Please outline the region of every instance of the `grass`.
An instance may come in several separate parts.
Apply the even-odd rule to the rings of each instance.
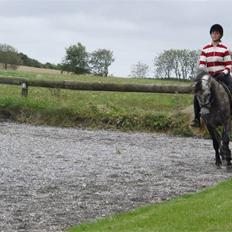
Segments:
[[[232,180],[231,180],[218,184],[217,186],[196,194],[191,194],[176,198],[164,203],[152,205],[136,209],[127,213],[118,214],[104,219],[101,219],[91,223],[82,225],[68,229],[69,232],[194,232],[231,232],[232,230],[231,212],[232,204]]]
[[[0,85],[0,114],[10,115],[10,118],[18,122],[25,122],[27,123],[69,127],[78,126],[97,128],[105,128],[138,131],[160,131],[165,132],[170,131],[175,134],[192,135],[187,125],[189,120],[185,116],[180,114],[180,110],[188,106],[192,103],[192,95],[174,94],[136,93],[80,91],[29,87],[29,97],[26,98],[20,97],[20,87],[14,86]],[[0,76],[17,77],[22,77],[30,79],[68,80],[75,80],[93,82],[134,83],[172,84],[176,85],[180,84],[186,84],[186,82],[144,79],[126,78],[104,78],[91,76],[87,76],[47,74],[42,74],[14,71],[8,71],[0,70]]]
[[[39,73],[20,71],[9,70],[5,71],[0,69],[0,76],[11,77],[21,77],[30,79],[51,80],[67,80],[74,81],[93,82],[114,83],[122,83],[127,84],[125,83],[144,84],[148,84],[177,85],[188,85],[192,82],[188,81],[168,80],[153,79],[143,78],[132,78],[108,77],[104,77],[89,75],[83,75],[61,74],[55,74]]]

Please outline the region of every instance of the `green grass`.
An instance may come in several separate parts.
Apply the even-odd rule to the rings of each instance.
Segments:
[[[66,80],[75,81],[92,82],[113,83],[122,83],[145,84],[152,84],[173,85],[186,85],[184,86],[191,84],[191,82],[189,81],[185,81],[161,80],[157,79],[139,78],[131,78],[109,77],[104,77],[89,75],[85,75],[63,74],[50,74],[38,73],[28,72],[8,70],[7,71],[3,70],[0,69],[0,76],[9,77],[21,77],[29,79],[50,80]]]
[[[165,132],[170,131],[176,134],[180,134],[191,135],[191,131],[186,126],[188,122],[184,115],[176,116],[180,110],[192,104],[192,95],[174,94],[136,93],[79,91],[58,89],[38,88],[29,87],[29,96],[26,98],[20,96],[20,87],[7,85],[0,85],[0,113],[10,115],[12,119],[18,122],[25,122],[27,123],[69,127],[72,126],[81,126],[95,128],[110,128],[123,130],[146,131],[160,131]],[[183,83],[176,81],[167,81],[144,79],[112,78],[105,78],[89,76],[46,74],[25,73],[16,71],[4,71],[0,70],[0,76],[8,76],[9,78],[13,76],[34,79],[65,80],[78,80],[91,82],[133,83],[174,84]]]
[[[130,212],[120,214],[103,219],[101,219],[95,222],[74,227],[68,230],[70,232],[232,232],[232,226],[231,214],[232,204],[232,180],[231,180],[218,184],[217,186],[196,194],[186,195],[182,197],[179,197],[164,203],[152,205],[136,209]]]

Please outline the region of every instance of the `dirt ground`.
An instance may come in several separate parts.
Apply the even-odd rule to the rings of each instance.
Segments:
[[[115,131],[72,129],[67,129],[48,127],[39,127],[9,123],[0,123],[0,145],[1,149],[0,170],[0,231],[9,232],[17,231],[44,232],[53,232],[64,231],[67,227],[115,213],[125,211],[151,203],[160,202],[185,193],[195,192],[229,178],[231,174],[226,172],[225,167],[219,170],[214,167],[214,153],[211,140],[192,138],[184,138],[167,136],[162,134],[148,133],[126,133]]]

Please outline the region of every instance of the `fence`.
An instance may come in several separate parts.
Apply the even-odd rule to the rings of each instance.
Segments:
[[[130,92],[139,92],[162,93],[169,93],[173,94],[174,93],[189,94],[193,92],[193,86],[170,86],[164,85],[142,84],[127,84],[105,83],[101,83],[93,82],[93,83],[73,81],[59,81],[37,80],[31,80],[23,78],[0,77],[0,84],[17,85],[21,86],[22,90],[22,96],[28,96],[28,87],[42,87],[51,88],[64,89],[77,90],[100,91],[107,91]]]

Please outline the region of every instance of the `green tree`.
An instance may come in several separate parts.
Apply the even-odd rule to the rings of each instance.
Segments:
[[[199,51],[193,50],[193,51],[185,49],[169,49],[171,50],[166,50],[164,51],[158,56],[154,59],[155,73],[155,75],[164,78],[169,78],[174,77],[180,79],[188,79],[192,78],[196,65],[197,67],[199,56]]]
[[[98,49],[90,54],[90,58],[89,62],[90,64],[91,72],[97,75],[106,76],[104,77],[108,76],[108,69],[109,67],[115,59],[113,57],[113,52],[109,50],[105,49]]]
[[[86,52],[86,48],[80,43],[76,44],[78,45],[73,45],[67,48],[66,49],[66,55],[63,62],[62,63],[62,71],[74,72],[74,73],[78,74],[89,73],[88,58],[88,53]]]
[[[192,57],[188,60],[190,61],[189,66],[190,70],[190,74],[189,78],[192,79],[194,76],[195,71],[198,65],[200,55],[201,51],[199,50],[194,50],[189,52],[189,56]]]
[[[155,58],[154,62],[155,62],[156,71],[156,75],[163,78],[170,78],[174,67],[176,54],[175,51],[176,50],[171,49],[170,50],[166,50],[159,55],[159,56]]]
[[[19,55],[22,61],[22,65],[28,66],[41,68],[42,67],[42,63],[41,63],[38,61],[29,57],[25,54],[21,52],[17,55]]]
[[[5,44],[0,44],[0,64],[1,62],[4,66],[4,69],[7,69],[9,65],[14,68],[16,69],[17,67],[17,65],[19,65],[23,62],[18,54],[17,50],[13,47],[9,45]]]
[[[49,63],[51,62],[47,62],[41,66],[44,68],[49,69],[58,69],[58,66],[55,64]]]

